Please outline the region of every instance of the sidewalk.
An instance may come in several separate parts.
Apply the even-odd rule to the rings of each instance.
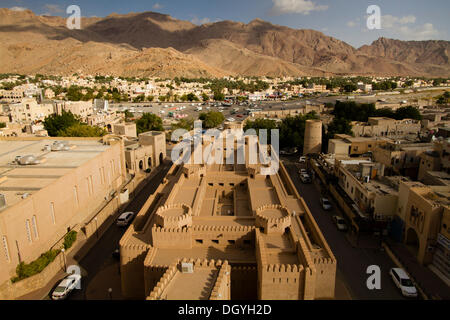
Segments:
[[[415,258],[405,245],[388,240],[387,243],[393,253],[401,263],[414,280],[420,287],[428,297],[429,299],[442,300],[450,300],[450,287],[446,285],[443,281],[428,268],[419,264]]]

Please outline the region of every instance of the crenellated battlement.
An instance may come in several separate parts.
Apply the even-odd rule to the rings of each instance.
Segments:
[[[227,261],[202,259],[189,259],[186,258],[182,259],[178,259],[171,264],[168,268],[163,266],[148,266],[146,271],[156,273],[163,271],[165,271],[147,298],[147,300],[160,300],[167,299],[169,294],[169,285],[177,276],[181,276],[183,274],[181,268],[183,263],[189,263],[193,265],[193,270],[191,271],[195,274],[196,270],[217,270],[218,273],[211,291],[210,299],[215,300],[226,300],[230,299],[230,278],[231,268]]]
[[[178,265],[179,261],[175,261],[177,262],[172,263],[166,271],[153,289],[149,296],[148,296],[147,300],[160,300],[165,298],[163,297],[162,296],[164,291],[167,287],[170,282],[175,276],[179,271],[178,270]],[[151,271],[159,271],[160,266],[152,266],[153,270]]]
[[[180,228],[192,225],[192,208],[185,204],[168,204],[162,206],[158,208],[155,214],[155,219],[156,225],[162,226],[164,228]]]
[[[224,226],[216,225],[212,226],[202,225],[196,225],[192,226],[192,231],[197,232],[204,231],[208,231],[208,232],[212,231],[217,232],[231,232],[248,233],[254,230],[256,228],[253,226]]]
[[[153,246],[157,248],[173,248],[188,249],[192,248],[192,233],[191,228],[165,228],[153,226],[152,230],[152,234]]]
[[[256,209],[256,226],[264,228],[264,233],[268,234],[271,233],[284,233],[285,229],[291,226],[291,215],[287,207],[279,205],[269,204]]]
[[[210,296],[210,300],[226,300],[230,299],[230,287],[229,289],[230,281],[230,276],[231,268],[226,260],[221,266],[221,267],[211,294]]]

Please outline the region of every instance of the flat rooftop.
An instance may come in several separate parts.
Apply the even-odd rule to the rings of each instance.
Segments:
[[[55,138],[55,139],[29,140],[0,140],[0,193],[5,195],[8,206],[12,206],[20,201],[25,193],[32,194],[44,188],[63,176],[94,158],[111,147],[103,144],[96,140],[63,140],[71,149],[67,151],[44,151],[45,145],[51,145],[56,141],[62,141]],[[20,165],[13,162],[17,156],[26,156],[32,155],[41,162],[35,165]]]
[[[161,295],[164,300],[207,300],[209,299],[218,275],[218,270],[202,269],[196,268],[193,273],[185,273],[177,272],[174,277],[169,283]]]

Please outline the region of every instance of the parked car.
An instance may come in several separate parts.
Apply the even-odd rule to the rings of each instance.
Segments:
[[[321,197],[320,200],[321,205],[324,210],[328,210],[327,211],[332,209],[332,205],[328,198],[324,197]]]
[[[416,298],[418,295],[416,287],[414,285],[409,277],[403,269],[399,268],[392,268],[389,273],[396,286],[401,290],[403,296]]]
[[[299,162],[302,163],[306,163],[306,158],[307,157],[303,156],[299,158]]]
[[[128,226],[130,224],[134,217],[134,212],[124,212],[126,213],[122,213],[117,220],[117,226],[124,227]]]
[[[310,175],[306,173],[302,173],[301,175],[300,173],[300,178],[302,182],[302,183],[307,184],[311,183],[312,182],[311,179]]]
[[[60,282],[57,287],[53,291],[51,296],[52,300],[62,300],[67,298],[71,292],[75,289],[80,288],[81,282],[81,275],[75,274],[71,274]]]
[[[334,217],[333,215],[333,220],[339,231],[346,231],[348,230],[347,225],[345,221],[342,217],[335,215]]]

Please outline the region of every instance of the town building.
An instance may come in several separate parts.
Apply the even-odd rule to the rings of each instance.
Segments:
[[[29,263],[54,246],[71,230],[83,227],[86,222],[92,219],[99,207],[115,192],[120,192],[127,177],[122,144],[118,143],[109,145],[95,139],[64,140],[46,139],[17,139],[0,140],[1,155],[0,160],[2,168],[0,172],[0,233],[3,245],[0,257],[0,285],[15,276],[17,265],[21,262]]]
[[[9,107],[12,122],[19,123],[28,123],[36,121],[43,121],[45,118],[54,113],[54,106],[50,103],[38,104],[35,98],[23,98],[20,103],[14,104],[10,104]]]
[[[409,135],[418,136],[421,131],[421,125],[420,121],[412,120],[411,119],[399,120],[383,117],[369,117],[368,121],[367,123],[361,122],[352,122],[352,131],[355,137],[380,137],[401,138],[405,137]]]
[[[87,102],[83,101],[56,101],[54,102],[55,108],[55,112],[56,114],[61,115],[63,111],[68,112],[70,112],[76,116],[80,117],[81,121],[86,121],[88,116],[93,114],[94,113],[93,106],[92,102],[88,101]]]

